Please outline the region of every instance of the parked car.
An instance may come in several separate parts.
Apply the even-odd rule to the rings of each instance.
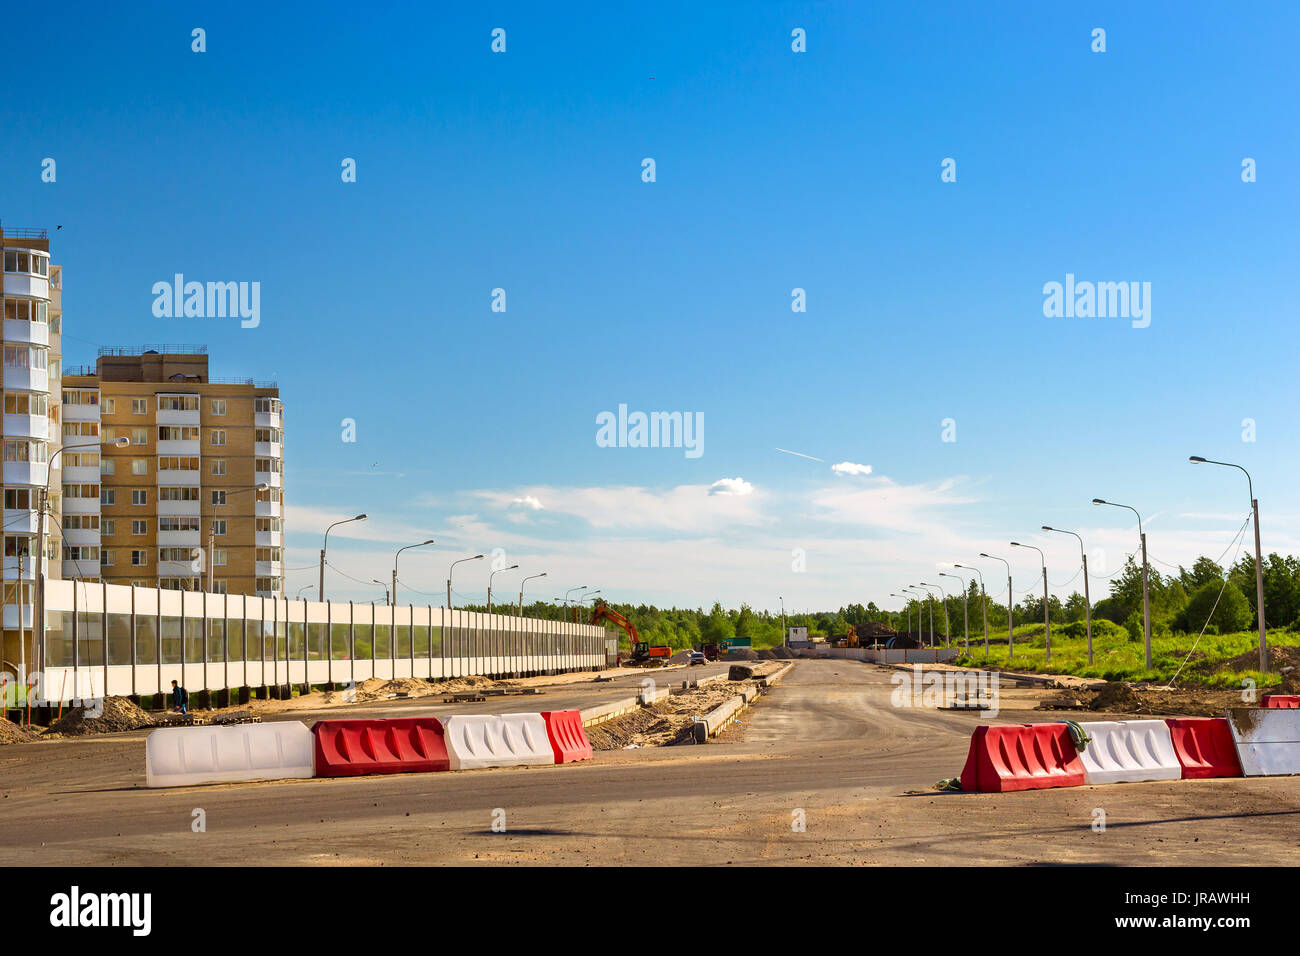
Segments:
[[[693,651],[689,653],[688,664],[692,666],[697,665],[702,665],[706,664],[706,658],[703,652],[697,651]]]

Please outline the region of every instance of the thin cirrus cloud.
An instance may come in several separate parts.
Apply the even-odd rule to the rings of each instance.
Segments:
[[[545,515],[576,518],[599,530],[654,530],[703,534],[735,525],[761,525],[769,520],[763,511],[764,495],[742,478],[727,478],[711,484],[683,485],[662,489],[633,486],[584,487],[535,487],[506,492],[483,490],[472,492],[473,497],[506,513],[520,511],[517,500],[532,497],[545,503]]]

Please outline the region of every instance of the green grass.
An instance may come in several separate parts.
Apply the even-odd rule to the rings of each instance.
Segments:
[[[1094,662],[1088,665],[1086,637],[1066,637],[1053,628],[1051,662],[1047,663],[1043,624],[1016,629],[1014,656],[1008,661],[1007,633],[990,631],[989,654],[984,654],[982,633],[971,635],[970,654],[959,662],[978,667],[1010,667],[1023,670],[1130,681],[1169,681],[1179,669],[1189,651],[1195,650],[1179,676],[1179,683],[1226,688],[1239,688],[1243,679],[1253,678],[1259,688],[1277,685],[1281,679],[1278,673],[1262,673],[1255,669],[1233,670],[1225,662],[1258,649],[1257,631],[1202,636],[1178,634],[1152,636],[1152,669],[1145,666],[1144,641],[1130,639],[1126,633],[1112,625],[1104,628],[1094,627]],[[1295,647],[1300,644],[1300,635],[1278,628],[1267,633],[1269,647]]]

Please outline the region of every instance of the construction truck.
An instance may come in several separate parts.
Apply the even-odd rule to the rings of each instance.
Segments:
[[[626,662],[633,666],[662,666],[668,663],[673,654],[672,648],[666,645],[651,646],[648,642],[642,641],[634,625],[621,614],[601,602],[597,604],[593,610],[590,623],[594,625],[607,620],[619,627],[627,637],[630,649],[630,654]]]

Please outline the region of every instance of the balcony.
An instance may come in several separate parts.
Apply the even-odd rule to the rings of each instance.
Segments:
[[[162,547],[196,547],[201,545],[202,532],[198,530],[184,530],[182,531],[158,531],[157,536],[157,546]]]
[[[49,389],[49,378],[47,370],[21,367],[5,367],[3,371],[5,389],[21,391],[32,391],[48,393]]]
[[[280,442],[263,442],[259,441],[254,443],[254,455],[258,457],[275,458],[277,459],[282,457],[282,447]]]
[[[101,469],[97,466],[77,466],[63,468],[63,481],[70,484],[77,483],[89,483],[93,484],[101,482]]]
[[[61,413],[64,421],[101,421],[101,412],[99,403],[73,404],[64,403],[61,407]]]
[[[3,462],[3,480],[5,485],[45,486],[47,481],[48,467],[46,463],[20,462]]]
[[[79,448],[91,450],[97,450],[102,440],[100,434],[93,434],[89,435],[81,434],[64,434],[62,437],[62,445],[69,449],[75,449]]]
[[[282,562],[278,561],[255,561],[255,573],[257,577],[280,577],[282,573]]]
[[[282,487],[283,483],[281,474],[272,472],[256,471],[254,474],[255,483],[259,484],[264,483],[270,487]]]
[[[201,472],[197,470],[159,470],[157,474],[157,485],[162,486],[199,486],[201,482]]]
[[[38,518],[36,510],[18,509],[7,509],[3,510],[4,529],[5,533],[19,535],[26,533],[34,534],[38,533]],[[38,504],[34,492],[32,496],[34,506]]]
[[[64,579],[91,580],[98,580],[100,570],[99,557],[74,560],[66,559],[62,561],[62,575]]]
[[[255,534],[255,546],[262,547],[281,547],[283,544],[283,531],[257,531]]]
[[[23,319],[5,319],[3,327],[5,343],[24,343],[42,346],[47,346],[49,341],[49,327],[47,323],[38,321],[34,322]]]
[[[158,409],[156,413],[156,424],[161,425],[187,425],[198,426],[200,422],[200,410],[182,410]]]
[[[3,608],[3,627],[7,630],[16,630],[20,628],[31,629],[33,625],[33,606],[29,602],[21,606],[22,616],[20,623],[19,616],[20,607],[15,604],[5,604]]]
[[[201,502],[196,500],[192,501],[167,501],[160,498],[157,502],[157,515],[162,516],[185,516],[192,515],[197,516],[201,514]]]
[[[198,457],[200,453],[200,441],[196,440],[158,440],[156,453],[161,456],[171,455],[175,456]]]
[[[256,501],[255,508],[255,515],[259,517],[280,517],[282,513],[282,503],[277,501]]]
[[[26,437],[40,439],[49,439],[49,421],[48,416],[23,414],[3,414],[3,432],[5,437]]]
[[[4,273],[4,291],[6,295],[24,296],[49,300],[49,282],[47,277],[22,273]]]
[[[280,428],[281,424],[281,414],[276,412],[255,412],[254,419],[254,427]]]
[[[3,576],[5,580],[18,580],[20,560],[22,564],[22,579],[35,581],[34,556],[20,557],[4,557],[3,562]]]
[[[188,578],[198,573],[201,569],[202,559],[198,558],[192,561],[158,561],[157,566],[157,576],[162,577],[177,577]]]
[[[73,498],[64,496],[62,503],[62,509],[65,514],[76,514],[83,515],[100,513],[101,507],[99,498]]]
[[[84,546],[99,546],[101,542],[101,534],[99,529],[71,528],[65,528],[63,534],[64,542],[69,545]]]

